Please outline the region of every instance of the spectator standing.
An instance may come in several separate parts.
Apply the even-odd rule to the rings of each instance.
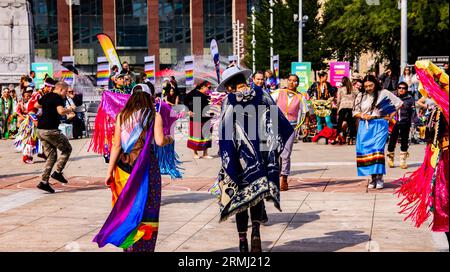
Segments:
[[[13,101],[10,95],[10,92],[8,88],[4,88],[2,91],[2,94],[0,98],[0,139],[3,138],[8,139],[9,137],[9,128],[10,116],[12,116],[13,112]]]
[[[397,90],[397,87],[398,79],[393,73],[391,68],[389,67],[388,67],[385,72],[385,73],[381,75],[380,80],[380,81],[382,88],[388,90],[392,92]]]
[[[395,148],[400,135],[401,140],[400,165],[401,169],[407,169],[407,161],[406,161],[409,156],[408,150],[409,144],[409,140],[411,125],[415,108],[415,101],[413,97],[408,93],[408,86],[406,82],[400,82],[398,86],[398,96],[403,102],[403,104],[397,112],[397,121],[394,126],[389,139],[388,152],[387,156],[388,158],[388,164],[390,168],[394,167]]]
[[[347,77],[343,77],[342,82],[342,87],[338,88],[337,99],[337,107],[338,121],[337,130],[339,135],[338,138],[341,137],[338,142],[343,142],[348,136],[349,138],[348,144],[353,145],[356,134],[356,130],[355,123],[352,113],[354,103],[356,96],[359,92],[354,90],[349,78]],[[343,127],[344,121],[346,122],[348,127],[349,135],[346,132],[347,128]]]

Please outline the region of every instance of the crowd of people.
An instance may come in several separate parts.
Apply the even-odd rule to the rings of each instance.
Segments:
[[[418,81],[407,66],[398,80],[389,68],[379,78],[370,73],[363,77],[356,73],[350,78],[345,76],[337,86],[332,86],[325,71],[318,73],[318,79],[303,93],[298,91],[299,77],[293,73],[288,76],[286,86],[281,86],[271,71],[253,71],[232,65],[223,72],[221,82],[215,89],[209,81],[201,82],[182,99],[175,77],[163,78],[159,91],[143,73],[137,78],[131,70],[128,63],[124,62],[121,67],[112,66],[107,92],[125,99],[122,108],[116,110],[112,144],[108,148],[108,171],[104,182],[113,192],[113,210],[94,240],[100,247],[110,243],[129,251],[154,251],[158,227],[161,192],[161,168],[167,166],[156,163],[160,156],[171,156],[157,148],[175,144],[167,128],[170,112],[161,112],[162,108],[176,109],[178,105],[185,105],[184,116],[189,117],[189,136],[186,142],[187,148],[192,150],[194,159],[213,159],[207,152],[212,146],[212,118],[218,118],[220,170],[217,180],[210,190],[218,195],[221,222],[235,215],[241,252],[249,251],[247,237],[249,214],[252,222],[251,251],[261,252],[260,225],[267,221],[264,199],[272,200],[275,207],[280,209],[280,192],[289,190],[288,182],[293,145],[300,138],[306,139],[312,135],[312,142],[324,137],[329,143],[356,145],[357,175],[371,177],[368,189],[380,189],[384,188],[385,156],[389,167],[394,167],[395,149],[400,138],[400,167],[406,169],[411,128],[418,119],[426,120],[436,106],[431,98],[418,95]],[[32,163],[34,154],[39,154],[47,160],[41,180],[37,187],[51,193],[55,192],[49,183],[50,177],[62,183],[68,183],[62,173],[71,153],[72,148],[68,139],[58,128],[61,122],[70,122],[74,127],[82,125],[76,109],[82,102],[66,83],[46,77],[41,88],[36,90],[33,78],[34,72],[20,80],[20,99],[11,88],[4,88],[1,96],[0,137],[13,138],[16,146],[23,154],[23,162]],[[235,111],[237,107],[245,108],[249,106],[265,109],[254,113]],[[214,105],[219,108],[215,116],[210,108]],[[270,114],[274,107],[279,114]],[[60,150],[61,154],[58,159],[56,150]],[[255,122],[257,130],[251,130]],[[56,171],[51,172],[56,163]]]

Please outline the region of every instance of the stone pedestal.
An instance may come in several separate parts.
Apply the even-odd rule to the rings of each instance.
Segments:
[[[21,76],[29,73],[31,58],[30,60],[31,44],[30,39],[29,8],[26,0],[1,0],[0,3],[0,85],[4,85],[10,83],[18,84]]]

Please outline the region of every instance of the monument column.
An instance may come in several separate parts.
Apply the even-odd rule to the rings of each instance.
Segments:
[[[29,13],[31,10],[26,0],[2,0],[0,3],[0,33],[4,34],[0,36],[0,86],[6,84],[12,83],[17,84],[20,80],[21,75],[28,74],[30,69],[30,61],[32,52],[30,46],[30,32]]]

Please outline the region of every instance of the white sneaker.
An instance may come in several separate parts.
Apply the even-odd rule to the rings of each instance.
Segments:
[[[376,183],[376,189],[383,189],[384,187],[384,181],[382,180],[377,180]]]
[[[368,189],[374,189],[376,185],[376,182],[374,181],[370,182],[368,185]]]

